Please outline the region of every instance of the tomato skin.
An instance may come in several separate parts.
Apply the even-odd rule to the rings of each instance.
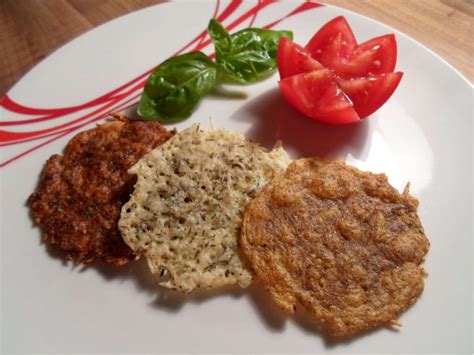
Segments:
[[[305,48],[311,56],[325,66],[330,68],[336,71],[336,73],[344,67],[357,46],[357,42],[353,33],[349,25],[343,16],[339,16],[328,22],[313,36],[305,47]]]
[[[308,52],[304,50],[301,46],[295,43],[286,37],[282,37],[279,43],[277,54],[277,65],[281,80],[282,79],[291,76],[324,68],[321,64],[311,57]]]
[[[375,38],[363,43],[356,48],[352,54],[350,59],[347,63],[338,73],[339,76],[343,78],[350,78],[381,74],[386,73],[390,73],[394,71],[396,65],[397,55],[397,46],[395,36],[392,34],[391,34]]]
[[[339,79],[338,82],[340,87],[352,102],[354,108],[362,120],[381,107],[391,96],[398,86],[403,75],[404,74],[400,72],[381,74],[377,76],[365,77],[346,80]]]
[[[360,120],[358,115],[351,103],[347,98],[334,80],[332,72],[328,69],[324,68],[319,70],[287,77],[279,82],[280,90],[287,101],[300,112],[313,119],[332,124],[346,124],[356,122]]]

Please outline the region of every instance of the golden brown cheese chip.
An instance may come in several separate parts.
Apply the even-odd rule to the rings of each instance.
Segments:
[[[101,259],[111,264],[121,265],[134,258],[133,252],[122,240],[117,224],[122,206],[129,198],[136,180],[134,176],[130,176],[127,171],[141,156],[169,139],[173,135],[157,122],[134,121],[121,117],[121,120],[114,120],[78,134],[70,140],[66,147],[64,155],[53,155],[47,162],[42,172],[37,190],[30,196],[28,201],[35,221],[43,230],[43,240],[53,248],[63,254],[66,259],[78,262],[89,263],[96,259]]]
[[[283,173],[290,160],[281,146],[269,152],[241,135],[221,130],[205,130],[196,125],[183,131],[158,148],[143,157],[129,172],[139,175],[131,200],[123,207],[119,226],[125,241],[137,254],[145,256],[152,272],[156,274],[161,285],[187,293],[198,287],[207,288],[235,284],[245,287],[253,280],[248,269],[241,261],[238,251],[237,240],[240,231],[243,209],[253,196],[277,173]]]
[[[333,162],[313,158],[297,160],[291,163],[284,176],[274,179],[251,201],[245,210],[240,242],[242,252],[252,269],[276,302],[286,313],[295,313],[297,302],[313,314],[320,327],[331,336],[347,336],[386,324],[394,324],[398,316],[416,301],[423,291],[425,271],[420,266],[429,248],[429,244],[417,214],[418,201],[409,194],[407,187],[402,195],[389,185],[386,175],[362,172],[339,161]]]

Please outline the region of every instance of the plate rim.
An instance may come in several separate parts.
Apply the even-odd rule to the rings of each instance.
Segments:
[[[471,83],[466,76],[439,54],[409,35],[381,21],[355,11],[343,8],[339,6],[325,3],[324,1],[315,1],[318,3],[327,7],[349,12],[353,15],[362,17],[366,20],[372,21],[395,32],[403,37],[407,40],[409,40],[425,50],[439,60],[458,75],[468,87],[472,89],[474,87],[474,83]],[[113,18],[78,35],[66,42],[62,44],[36,63],[24,73],[21,76],[5,93],[0,100],[5,96],[6,96],[31,72],[39,65],[61,50],[66,46],[82,37],[87,35],[99,28],[106,26],[112,22],[127,16],[135,14],[140,12],[147,11],[151,8],[161,6],[173,6],[176,2],[171,0],[167,1],[163,2],[144,7],[144,8],[129,12]],[[189,0],[185,0],[180,3],[182,4],[187,2],[189,3],[193,1]],[[215,0],[204,0],[208,2],[215,2]],[[303,0],[297,0],[301,3],[306,2]]]

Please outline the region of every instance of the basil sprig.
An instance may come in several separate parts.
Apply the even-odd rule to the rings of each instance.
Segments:
[[[178,121],[189,117],[200,100],[215,86],[219,71],[222,75],[218,77],[229,79],[233,82],[248,84],[257,81],[274,72],[276,68],[276,54],[279,41],[283,35],[292,39],[292,33],[288,31],[276,31],[254,28],[244,29],[231,35],[218,21],[212,19],[209,24],[208,31],[216,50],[216,62],[200,51],[173,57],[160,64],[152,73],[147,81],[138,106],[138,114],[143,118],[149,120],[158,120],[166,123]]]
[[[292,40],[293,35],[291,31],[278,31],[255,28],[244,29],[231,35],[227,31],[217,20],[213,19],[209,23],[208,30],[209,34],[214,43],[216,51],[216,63],[227,75],[233,81],[244,84],[252,83],[260,80],[266,77],[275,71],[277,66],[276,59],[276,53],[280,39],[284,36]]]

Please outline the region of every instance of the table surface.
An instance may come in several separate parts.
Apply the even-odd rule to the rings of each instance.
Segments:
[[[0,49],[2,47],[0,81],[0,97],[34,65],[57,48],[80,34],[116,17],[149,6],[163,2],[162,0],[0,0]],[[326,0],[322,2],[351,10],[383,22],[405,33],[436,52],[455,67],[470,81],[474,83],[474,0]]]

